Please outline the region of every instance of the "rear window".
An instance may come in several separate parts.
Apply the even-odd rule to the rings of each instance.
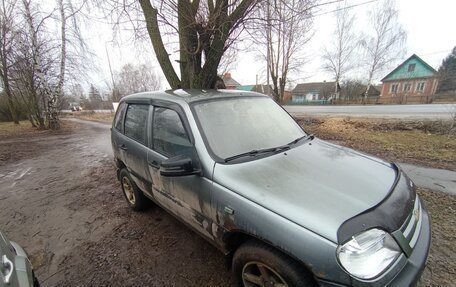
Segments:
[[[123,120],[126,108],[126,105],[123,101],[118,107],[116,115],[114,121],[114,128],[119,131],[122,131],[122,120]]]
[[[124,134],[129,137],[143,144],[146,144],[146,131],[147,121],[148,115],[149,105],[132,104],[128,105],[125,119]]]

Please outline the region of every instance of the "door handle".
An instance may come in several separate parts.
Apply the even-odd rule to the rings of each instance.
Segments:
[[[120,149],[125,150],[126,152],[127,148],[125,144],[124,145],[123,143],[120,147]]]
[[[13,262],[8,259],[6,255],[3,255],[2,258],[2,264],[8,271],[4,276],[4,282],[5,284],[9,284],[11,279],[11,277],[13,273],[14,267]]]
[[[148,161],[148,164],[153,167],[158,169],[159,167],[159,165],[157,161],[153,160],[154,161]]]

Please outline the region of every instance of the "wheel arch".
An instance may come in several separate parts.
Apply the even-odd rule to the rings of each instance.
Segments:
[[[116,171],[117,179],[120,180],[120,171],[124,168],[126,168],[126,166],[123,162],[123,161],[117,158],[114,159],[117,170]]]
[[[284,249],[279,246],[273,244],[269,241],[265,239],[252,234],[247,233],[243,231],[238,230],[229,232],[224,235],[224,241],[226,245],[226,249],[228,250],[227,266],[231,269],[231,266],[234,254],[238,248],[248,241],[257,241],[269,246],[281,252],[295,261],[308,273],[315,277],[315,275],[310,267],[305,263],[290,252]]]

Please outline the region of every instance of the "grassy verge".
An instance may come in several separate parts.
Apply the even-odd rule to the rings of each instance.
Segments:
[[[61,129],[57,130],[40,130],[32,126],[29,121],[20,121],[19,125],[12,122],[0,122],[0,140],[18,137],[22,138],[23,137],[33,137],[34,135],[59,134],[67,133],[73,129],[75,125],[74,123],[65,122],[61,122]]]
[[[419,122],[375,119],[341,118],[299,118],[298,121],[307,132],[313,133],[322,139],[335,141],[342,145],[381,157],[390,161],[409,163],[431,167],[456,170],[456,135],[447,133],[447,123],[438,121],[430,122]]]
[[[454,278],[456,278],[456,262],[454,259],[456,255],[456,226],[454,223],[454,216],[456,208],[456,196],[424,189],[418,189],[418,194],[424,202],[431,219],[431,228],[432,234],[430,251],[426,266],[418,286],[454,286]]]

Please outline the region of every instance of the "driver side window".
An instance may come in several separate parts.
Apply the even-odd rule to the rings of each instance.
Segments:
[[[193,153],[193,146],[189,139],[188,135],[180,118],[177,112],[167,108],[157,107],[154,109],[153,132],[153,149],[159,153],[168,157],[172,157],[178,155],[185,155],[191,157]]]

